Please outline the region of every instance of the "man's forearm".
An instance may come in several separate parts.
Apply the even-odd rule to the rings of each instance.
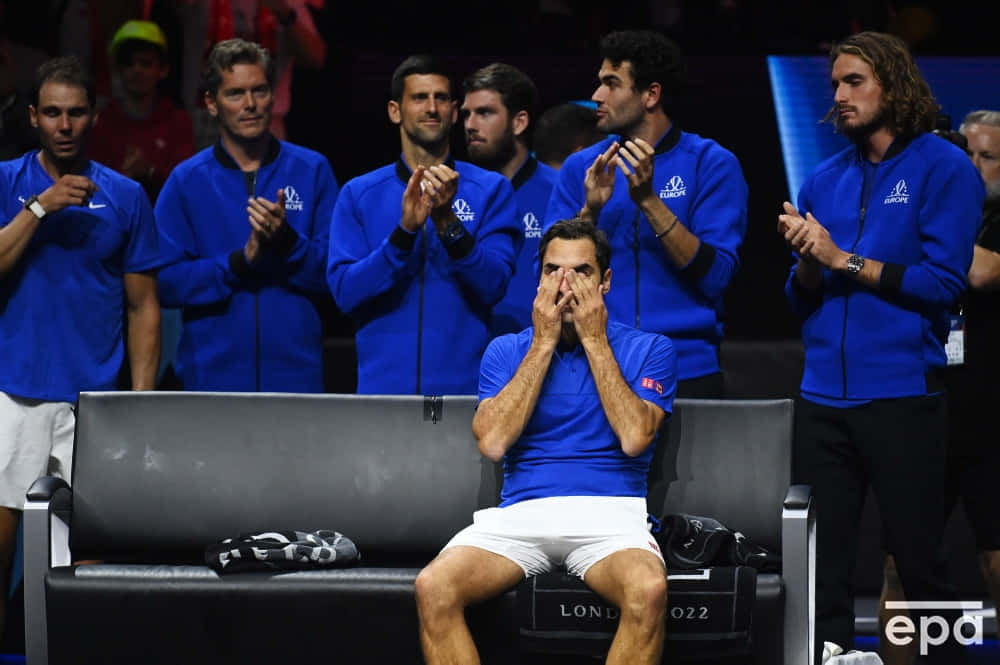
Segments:
[[[541,388],[550,365],[554,347],[546,344],[533,343],[512,378],[496,396],[482,402],[476,412],[473,422],[473,432],[479,443],[479,449],[482,454],[493,461],[499,461],[520,436],[534,411],[539,397]]]
[[[132,385],[132,390],[151,390],[155,388],[156,376],[159,364],[161,346],[160,323],[160,309],[156,301],[152,303],[145,303],[129,310],[128,319],[129,328],[128,335],[128,348]]]
[[[626,455],[634,457],[642,453],[652,441],[662,420],[663,412],[644,401],[626,384],[616,359],[606,338],[584,341],[584,347],[602,406],[613,430],[617,436]]]
[[[973,259],[968,275],[968,283],[974,290],[989,291],[995,291],[1000,289],[1000,254],[975,244]]]
[[[22,209],[17,214],[7,225],[0,230],[0,277],[4,276],[13,269],[20,259],[41,222],[32,212],[26,209]]]
[[[654,233],[658,238],[674,265],[678,267],[688,266],[697,253],[701,242],[657,196],[652,196],[638,207],[646,217]]]

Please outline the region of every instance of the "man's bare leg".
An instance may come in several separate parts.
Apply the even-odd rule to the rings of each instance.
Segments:
[[[584,580],[590,588],[620,609],[619,625],[606,660],[607,665],[653,665],[660,662],[665,636],[665,617],[667,602],[667,583],[666,572],[661,561],[652,553],[639,549],[627,549],[615,553],[594,564],[587,572]]]
[[[7,594],[10,570],[16,543],[17,526],[21,515],[20,511],[6,507],[0,507],[0,638],[4,634],[6,614]]]
[[[507,558],[475,547],[457,546],[445,550],[421,571],[416,580],[416,596],[420,630],[420,638],[426,665],[476,665],[480,662],[472,637],[465,620],[464,611],[467,606],[494,597],[519,583],[525,576],[521,567]]]

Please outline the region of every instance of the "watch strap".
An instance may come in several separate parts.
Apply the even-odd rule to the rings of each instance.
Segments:
[[[450,258],[456,260],[463,258],[471,252],[475,242],[474,236],[467,231],[461,221],[457,220],[449,225],[439,236]]]
[[[47,212],[38,200],[38,196],[34,195],[25,202],[24,207],[34,214],[41,221],[47,214]]]

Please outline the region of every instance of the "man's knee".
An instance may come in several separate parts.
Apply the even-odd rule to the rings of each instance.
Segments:
[[[425,616],[434,611],[440,611],[461,606],[452,581],[452,577],[449,572],[447,563],[438,556],[420,572],[415,581],[415,591],[416,601],[422,615]]]
[[[667,578],[664,570],[649,566],[637,571],[626,579],[623,595],[624,602],[621,608],[622,615],[641,622],[663,622],[667,604]]]

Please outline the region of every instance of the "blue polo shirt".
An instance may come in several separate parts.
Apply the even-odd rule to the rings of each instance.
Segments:
[[[150,202],[139,184],[93,161],[82,174],[93,181],[98,189],[86,206],[71,206],[46,216],[32,237],[22,257],[10,273],[0,279],[0,391],[25,398],[75,402],[79,391],[113,389],[125,354],[122,336],[125,303],[124,274],[152,271],[161,265]],[[20,158],[0,163],[0,227],[7,225],[23,207],[25,200],[52,187],[53,180],[40,164],[37,152],[30,152]]]
[[[652,444],[640,456],[630,457],[625,454],[604,412],[584,349],[579,345],[573,348],[560,348],[555,351],[534,411],[519,439],[504,456],[504,481],[500,505],[504,506],[530,499],[558,496],[624,496],[645,497],[647,473],[654,449]],[[676,388],[676,361],[672,342],[663,335],[640,331],[617,322],[608,322],[608,339],[626,384],[642,399],[656,404],[670,415]],[[482,358],[479,388],[479,400],[495,397],[511,379],[531,345],[533,327],[519,333],[500,336],[491,342]]]

